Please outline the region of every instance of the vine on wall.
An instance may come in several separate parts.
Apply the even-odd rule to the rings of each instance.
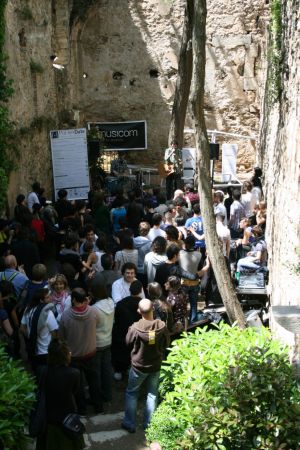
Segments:
[[[0,3],[0,214],[2,214],[5,209],[9,175],[12,168],[12,161],[10,157],[13,147],[12,142],[13,124],[9,118],[9,113],[7,103],[13,93],[12,80],[8,80],[6,76],[6,56],[3,49],[5,40],[5,11],[7,0],[2,0]]]
[[[272,104],[279,100],[282,92],[282,74],[283,52],[283,46],[282,13],[282,7],[281,0],[272,0],[271,4],[270,31],[270,41],[268,55],[268,83],[267,87],[268,93],[268,98],[271,104]]]

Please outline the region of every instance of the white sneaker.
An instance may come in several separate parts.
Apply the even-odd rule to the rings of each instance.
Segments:
[[[118,381],[122,380],[122,373],[118,372],[115,372],[114,375],[113,374],[115,380]]]

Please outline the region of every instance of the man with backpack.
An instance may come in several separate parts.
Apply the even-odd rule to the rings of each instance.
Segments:
[[[125,409],[125,415],[121,426],[130,433],[134,433],[136,429],[136,415],[138,395],[142,385],[145,381],[147,398],[144,414],[143,426],[145,430],[148,426],[152,415],[156,408],[157,403],[160,369],[163,358],[164,358],[166,349],[169,344],[169,334],[165,322],[153,318],[153,306],[151,301],[147,299],[143,299],[139,302],[138,309],[141,319],[133,324],[128,330],[126,337],[126,344],[132,348],[131,355],[131,365],[126,392]]]
[[[28,278],[24,272],[19,268],[19,271],[17,268],[17,261],[14,255],[9,255],[5,257],[5,267],[4,271],[0,272],[0,280],[5,280],[10,282],[13,284],[15,292],[17,299],[19,298],[23,290],[26,286],[28,282]]]

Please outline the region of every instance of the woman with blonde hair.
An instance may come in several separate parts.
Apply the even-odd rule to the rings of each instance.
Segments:
[[[71,299],[70,292],[68,286],[67,278],[62,274],[57,274],[51,279],[49,281],[51,291],[50,294],[50,301],[54,304],[56,311],[56,318],[57,322],[59,322],[64,311],[65,310],[71,307]]]

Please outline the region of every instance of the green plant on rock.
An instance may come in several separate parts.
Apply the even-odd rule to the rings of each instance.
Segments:
[[[30,63],[30,67],[31,73],[38,73],[40,74],[44,72],[44,69],[42,65],[38,62],[31,59]]]
[[[29,412],[35,399],[34,391],[35,387],[33,380],[29,374],[17,363],[9,358],[0,344],[0,448],[7,450],[22,450],[27,448],[28,441],[24,433],[24,428],[27,424]]]
[[[6,0],[3,0],[0,4],[0,216],[5,208],[9,174],[12,168],[12,161],[10,156],[13,152],[14,148],[12,144],[13,124],[10,120],[7,105],[8,100],[13,95],[12,81],[7,79],[6,74],[6,57],[3,51],[5,36],[5,16]]]
[[[218,330],[208,331],[200,328],[194,333],[185,334],[183,338],[175,342],[167,359],[162,368],[162,380],[160,389],[163,401],[154,414],[147,432],[148,442],[159,441],[164,450],[189,449],[229,450],[276,449],[284,449],[295,450],[300,448],[300,392],[293,367],[289,363],[287,350],[277,341],[272,339],[270,332],[264,329],[260,331],[250,328],[245,330],[221,324]]]
[[[281,0],[272,0],[271,7],[269,33],[268,65],[267,84],[268,97],[271,104],[279,100],[282,90],[283,85],[282,76],[283,48],[282,18],[282,7]]]

